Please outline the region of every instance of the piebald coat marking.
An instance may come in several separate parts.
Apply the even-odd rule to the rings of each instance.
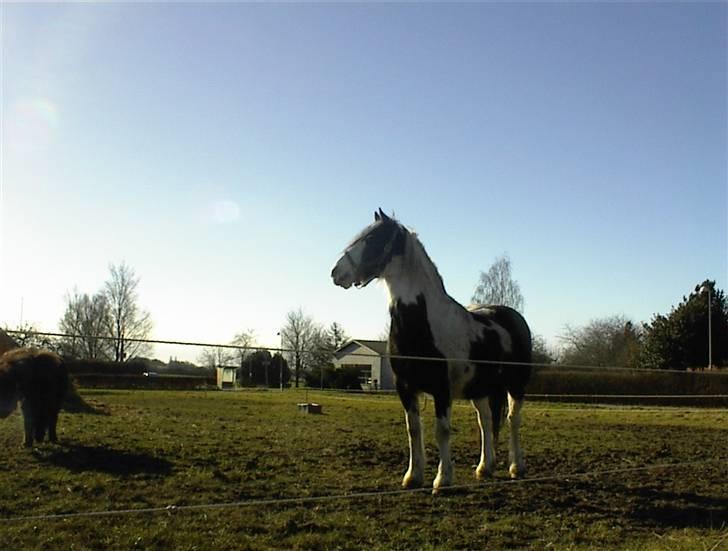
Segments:
[[[365,286],[376,277],[383,280],[388,291],[391,322],[389,345],[398,393],[404,407],[410,454],[409,464],[403,480],[403,487],[421,486],[424,479],[425,457],[417,396],[422,392],[432,393],[435,403],[436,424],[435,432],[440,458],[437,474],[433,483],[434,491],[453,482],[453,469],[450,453],[450,420],[452,399],[465,398],[472,400],[481,430],[481,458],[475,474],[479,478],[492,474],[495,468],[495,442],[507,399],[509,428],[509,471],[512,477],[520,476],[526,471],[518,437],[525,386],[530,375],[530,367],[517,365],[479,364],[475,360],[531,362],[531,337],[527,324],[518,313],[508,307],[475,305],[466,309],[447,294],[440,276],[417,236],[380,211],[375,216],[375,222],[363,230],[346,250],[331,272],[334,283],[345,288]],[[396,358],[397,355],[443,358],[441,362]]]

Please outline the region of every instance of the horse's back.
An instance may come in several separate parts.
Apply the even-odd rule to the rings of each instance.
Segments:
[[[512,342],[511,361],[527,362],[531,362],[532,352],[532,345],[530,328],[522,315],[517,311],[510,307],[502,305],[490,305],[476,304],[468,307],[467,309],[473,318],[484,323],[495,323],[501,326],[509,333]]]

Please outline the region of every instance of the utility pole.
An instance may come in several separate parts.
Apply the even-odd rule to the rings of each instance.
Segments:
[[[712,368],[712,331],[711,298],[711,289],[708,284],[704,284],[700,289],[700,293],[703,294],[707,292],[708,300],[708,369]]]

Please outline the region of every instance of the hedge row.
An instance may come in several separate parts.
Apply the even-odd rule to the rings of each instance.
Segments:
[[[172,375],[146,376],[144,375],[119,373],[120,374],[97,374],[77,374],[72,376],[77,387],[86,388],[142,389],[163,390],[187,390],[216,388],[216,379],[211,377]]]
[[[536,370],[526,390],[531,398],[565,401],[612,403],[632,403],[670,405],[711,406],[728,406],[728,372],[653,372],[613,370],[570,370],[554,368]]]
[[[527,389],[528,399],[609,403],[625,403],[728,407],[728,372],[646,372],[642,371],[579,369],[550,367],[535,370]],[[141,362],[132,362],[121,364],[110,362],[78,361],[66,361],[70,372],[77,386],[88,388],[108,388],[185,390],[216,387],[216,379],[209,371],[202,375],[179,375],[147,372],[148,366]]]
[[[66,365],[73,380],[78,387],[87,388],[147,389],[166,390],[190,390],[200,388],[207,388],[216,386],[216,378],[206,370],[200,370],[202,375],[188,375],[172,374],[149,372],[149,365],[142,361],[133,361],[122,363],[86,360],[65,360]]]

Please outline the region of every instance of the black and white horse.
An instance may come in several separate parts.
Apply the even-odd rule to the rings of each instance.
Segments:
[[[425,460],[418,397],[422,393],[433,395],[436,415],[436,436],[440,459],[437,475],[433,483],[433,492],[453,483],[453,469],[450,453],[450,423],[452,399],[470,399],[477,412],[481,435],[481,455],[475,474],[480,479],[492,474],[495,468],[495,442],[508,405],[510,476],[514,478],[524,475],[525,467],[519,441],[519,429],[526,384],[530,378],[531,338],[529,327],[519,312],[504,306],[472,306],[466,309],[447,294],[441,277],[417,236],[380,209],[373,222],[352,241],[334,267],[331,275],[335,284],[347,289],[352,286],[363,287],[376,278],[383,279],[389,292],[391,321],[388,348],[396,381],[396,388],[405,411],[409,440],[410,462],[402,483],[406,489],[423,485]]]

